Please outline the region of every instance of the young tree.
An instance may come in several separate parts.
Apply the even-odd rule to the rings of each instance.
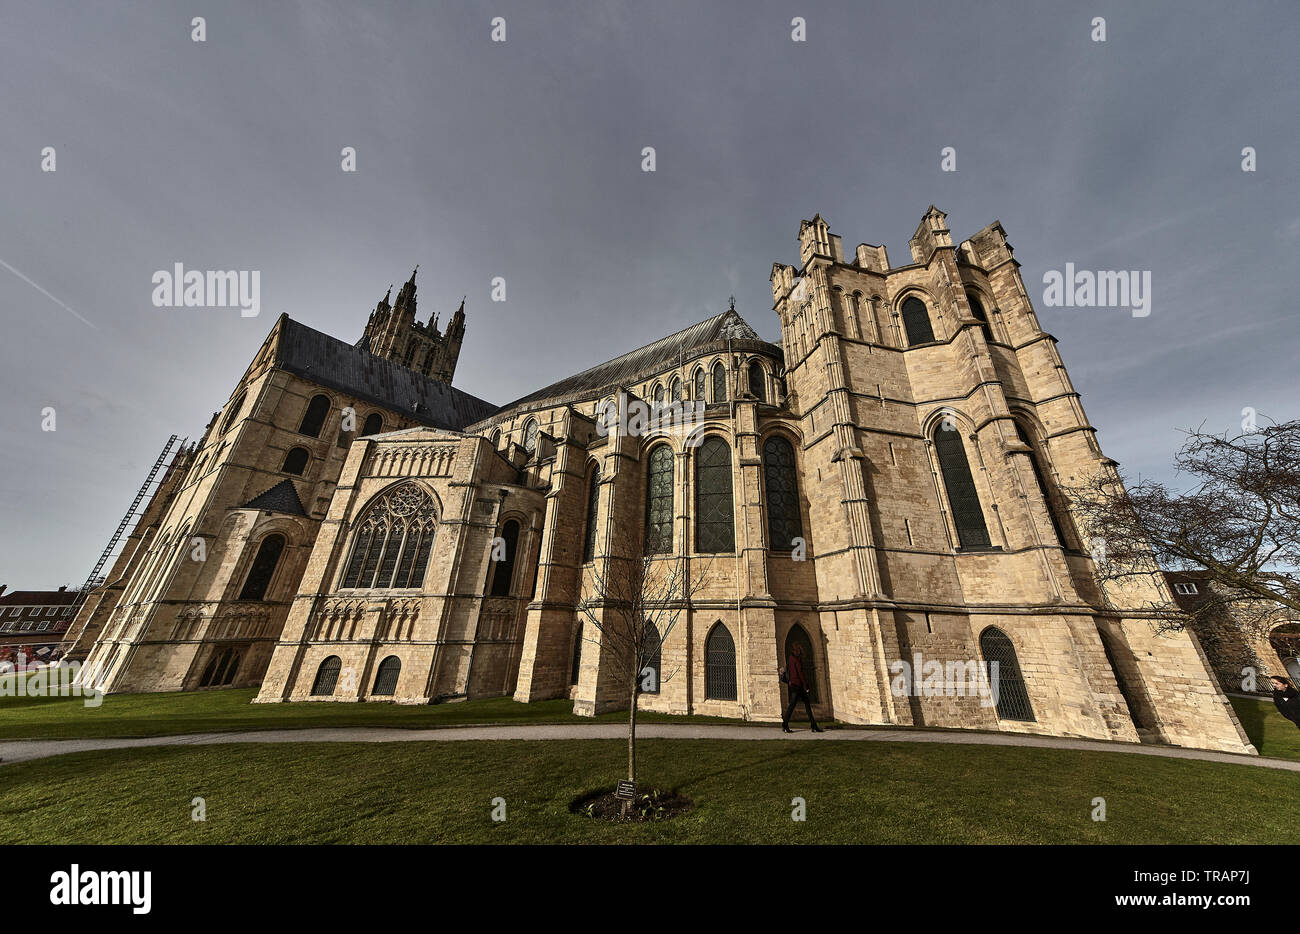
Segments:
[[[707,565],[698,578],[691,579],[685,559],[647,554],[642,556],[624,557],[612,556],[594,563],[592,589],[577,606],[586,623],[599,632],[602,649],[599,664],[610,666],[616,684],[624,685],[628,699],[628,781],[636,782],[636,720],[640,693],[659,690],[658,680],[668,680],[672,675],[661,677],[661,649],[693,596],[704,584]]]
[[[1300,420],[1248,429],[1234,436],[1192,430],[1174,460],[1177,473],[1190,479],[1182,491],[1147,479],[1127,487],[1118,471],[1110,469],[1083,486],[1068,490],[1076,514],[1088,529],[1099,581],[1121,588],[1141,578],[1158,579],[1162,569],[1204,571],[1215,585],[1215,600],[1204,603],[1205,612],[1224,604],[1244,623],[1262,634],[1280,620],[1300,618]],[[1167,605],[1148,604],[1163,629],[1181,629],[1184,620]]]

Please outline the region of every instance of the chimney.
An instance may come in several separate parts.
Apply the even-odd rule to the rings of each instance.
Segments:
[[[3,594],[7,589],[7,585],[0,585],[0,595],[4,595]]]
[[[58,588],[58,592],[62,593],[67,591],[67,585],[63,585]]]

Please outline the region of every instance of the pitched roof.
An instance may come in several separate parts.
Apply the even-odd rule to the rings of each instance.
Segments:
[[[410,417],[429,426],[459,431],[497,411],[496,406],[453,387],[304,325],[282,315],[282,326],[275,365],[323,386],[335,389],[393,410],[408,413]]]
[[[295,485],[287,479],[280,482],[248,502],[243,507],[301,516],[307,515],[299,497]]]
[[[780,358],[781,348],[763,340],[751,326],[733,309],[710,318],[526,395],[502,407],[499,413],[521,406],[545,402],[554,404],[630,384],[675,365],[679,360],[710,344],[727,340],[758,342],[765,350]]]
[[[43,590],[41,591],[15,591],[4,593],[0,598],[0,606],[47,605],[70,605],[82,596],[78,591],[57,590],[51,591]]]

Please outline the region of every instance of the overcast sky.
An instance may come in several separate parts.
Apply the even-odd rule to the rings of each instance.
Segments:
[[[1295,265],[1300,241],[1299,11],[1295,3],[1138,3],[496,2],[489,4],[314,2],[63,3],[7,1],[0,5],[0,273],[3,481],[0,485],[0,582],[21,590],[82,582],[169,434],[198,438],[281,312],[347,341],[356,341],[375,302],[418,263],[420,313],[449,315],[466,294],[467,333],[454,384],[498,404],[725,309],[728,297],[765,338],[780,338],[767,280],[772,262],[796,263],[798,222],[820,211],[846,245],[886,243],[895,266],[909,261],[907,242],[930,202],[944,210],[958,242],[997,218],[1004,224],[1044,328],[1055,336],[1104,449],[1131,473],[1165,479],[1183,427],[1236,428],[1246,406],[1279,420],[1297,417]],[[1042,275],[1069,262],[1081,269],[1150,269],[1154,295],[1149,318],[1118,309],[1045,308]],[[260,270],[262,313],[250,319],[231,308],[154,308],[152,275],[179,261],[187,268]],[[491,42],[491,17],[506,17],[506,42]],[[340,151],[355,146],[358,171],[342,172]],[[506,279],[507,302],[490,302],[490,282]],[[206,42],[192,42],[192,17],[206,17]],[[956,149],[957,172],[941,172],[941,150]],[[1256,148],[1257,172],[1241,171],[1243,147]],[[656,172],[641,172],[644,146],[656,148]],[[1093,16],[1106,18],[1106,42],[1092,42]],[[791,41],[793,17],[806,20],[806,42]],[[54,147],[56,172],[41,171],[43,148]],[[43,408],[56,409],[56,431],[42,431]]]

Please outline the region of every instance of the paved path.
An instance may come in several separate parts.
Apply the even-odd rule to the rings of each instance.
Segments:
[[[424,730],[362,727],[248,731],[131,738],[114,738],[0,741],[0,761],[6,764],[75,752],[158,746],[245,743],[326,742],[434,742],[508,740],[626,739],[625,724],[559,724],[537,725],[456,727]],[[894,729],[877,730],[833,729],[818,736],[804,728],[790,735],[781,734],[775,724],[768,728],[736,725],[647,723],[638,726],[638,738],[650,739],[775,740],[785,742],[886,742],[1010,746],[1110,752],[1236,764],[1300,772],[1300,761],[1277,759],[1175,747],[1038,736],[1024,734]]]

